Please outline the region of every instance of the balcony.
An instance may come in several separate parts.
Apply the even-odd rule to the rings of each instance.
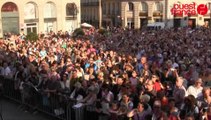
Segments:
[[[140,11],[139,16],[146,17],[148,16],[148,13],[146,12],[141,12]]]
[[[99,6],[99,2],[90,2],[88,3],[81,3],[81,6]]]
[[[163,13],[159,11],[155,11],[154,13],[153,11],[153,17],[162,17],[163,15]]]

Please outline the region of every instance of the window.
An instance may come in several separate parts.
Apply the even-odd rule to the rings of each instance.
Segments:
[[[17,12],[18,10],[17,5],[11,2],[8,2],[4,4],[1,10],[3,12]]]
[[[211,12],[211,2],[209,2],[206,4],[209,11]]]
[[[68,3],[66,6],[66,16],[76,16],[77,14],[77,7],[75,3]]]
[[[45,5],[45,9],[44,7],[45,10],[44,11],[44,18],[55,18],[56,16],[56,8],[54,3],[48,2],[50,3],[46,3]]]
[[[143,2],[141,4],[142,9],[141,7],[141,11],[146,12],[148,11],[148,7],[147,3]]]
[[[130,2],[128,3],[129,7],[129,11],[133,11],[134,10],[134,6],[132,2]]]
[[[108,13],[110,16],[111,12],[110,14],[111,6],[109,2],[108,5]]]
[[[25,19],[36,19],[38,16],[37,12],[38,13],[37,5],[34,3],[27,3],[24,7],[24,15]]]
[[[103,14],[106,14],[106,4],[104,2],[102,7],[103,11]]]
[[[155,5],[155,11],[162,11],[162,3],[158,2],[156,2]]]

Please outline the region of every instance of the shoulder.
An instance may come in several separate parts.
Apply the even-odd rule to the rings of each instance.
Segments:
[[[194,85],[193,87],[192,85],[188,87],[188,90],[194,89]]]

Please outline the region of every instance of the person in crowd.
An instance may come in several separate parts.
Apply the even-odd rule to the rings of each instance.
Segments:
[[[194,116],[194,118],[199,119],[199,111],[200,113],[199,108],[197,105],[196,98],[192,95],[187,95],[189,96],[185,97],[183,105],[181,106],[180,117],[182,119],[183,119],[189,115]]]
[[[39,34],[39,40],[32,42],[29,40],[25,40],[20,36],[9,33],[6,39],[0,39],[0,73],[1,75],[14,80],[15,86],[9,87],[5,90],[15,91],[21,99],[20,91],[28,92],[22,88],[25,83],[32,85],[40,97],[42,101],[36,103],[49,106],[53,104],[58,104],[51,108],[57,109],[62,106],[68,106],[71,101],[70,95],[75,92],[74,99],[82,91],[84,92],[83,99],[77,102],[84,102],[88,112],[95,116],[99,116],[100,113],[98,108],[104,108],[97,103],[99,101],[104,103],[109,119],[127,119],[127,113],[135,108],[140,109],[137,113],[141,115],[143,106],[148,103],[148,111],[153,110],[152,115],[146,115],[144,119],[151,118],[156,119],[169,117],[173,119],[179,119],[180,111],[176,112],[175,108],[185,110],[187,114],[182,116],[185,119],[193,119],[199,114],[203,117],[207,117],[210,109],[204,110],[210,106],[210,87],[211,52],[210,29],[200,27],[193,29],[185,27],[176,29],[172,28],[164,29],[158,31],[125,29],[119,28],[110,28],[107,35],[102,35],[96,30],[86,30],[91,33],[80,37],[72,38],[65,32],[60,31],[47,33],[45,36]],[[194,114],[188,115],[189,111],[198,108],[200,112],[194,112]],[[197,104],[194,103],[195,100],[191,97],[186,100],[188,95],[193,95],[197,100]],[[52,99],[52,94],[61,95],[58,99]],[[171,110],[171,112],[165,111],[168,106]],[[173,98],[175,102],[173,102],[168,98]],[[64,90],[69,89],[69,93]],[[5,84],[9,86],[14,84]],[[102,88],[105,84],[106,88]],[[188,108],[182,106],[188,106]],[[132,108],[130,105],[133,104]]]
[[[168,118],[171,120],[179,120],[179,117],[180,111],[175,105],[175,101],[172,97],[171,99],[169,99],[168,109],[167,114],[168,112]]]
[[[161,82],[160,81],[159,77],[158,76],[154,74],[153,76],[152,74],[151,80],[153,81],[154,85],[154,90],[157,92],[161,91],[164,87],[163,86]]]
[[[183,81],[184,78],[180,77],[178,77],[176,81],[176,83],[175,87],[173,91],[173,96],[175,100],[176,106],[178,108],[180,108],[184,100],[186,95],[187,95],[185,87],[184,88],[183,83],[184,79]]]
[[[156,120],[165,119],[163,120],[167,119],[167,114],[166,113],[162,111],[161,106],[161,101],[159,100],[155,100],[153,104],[152,118],[152,120]]]
[[[146,89],[143,94],[146,94],[150,96],[150,99],[149,104],[152,106],[155,99],[157,95],[157,93],[154,88],[154,85],[152,80],[148,80],[146,83],[145,89],[146,87]]]
[[[149,114],[152,114],[147,112],[148,106],[146,103],[141,103],[141,101],[138,105],[138,107],[134,109],[127,113],[127,117],[132,118],[134,119],[132,120],[145,120],[145,116]]]
[[[12,78],[13,74],[12,76],[12,72],[7,62],[5,62],[4,61],[3,66],[1,70],[1,75],[7,78]]]
[[[195,82],[195,84],[188,87],[187,92],[188,95],[192,95],[196,98],[200,97],[201,95],[202,97],[202,89],[203,91],[202,83],[203,83],[201,78],[198,78]]]
[[[199,96],[201,97],[197,98],[198,100],[198,105],[200,109],[202,109],[206,107],[209,107],[211,104],[210,88],[208,87],[204,87],[202,91],[203,96]]]

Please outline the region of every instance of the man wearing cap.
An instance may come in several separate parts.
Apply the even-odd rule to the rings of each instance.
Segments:
[[[199,78],[195,81],[195,84],[188,87],[187,92],[188,95],[192,95],[196,98],[200,97],[201,95],[202,97],[202,91],[203,89],[202,84],[202,80],[203,79]]]

